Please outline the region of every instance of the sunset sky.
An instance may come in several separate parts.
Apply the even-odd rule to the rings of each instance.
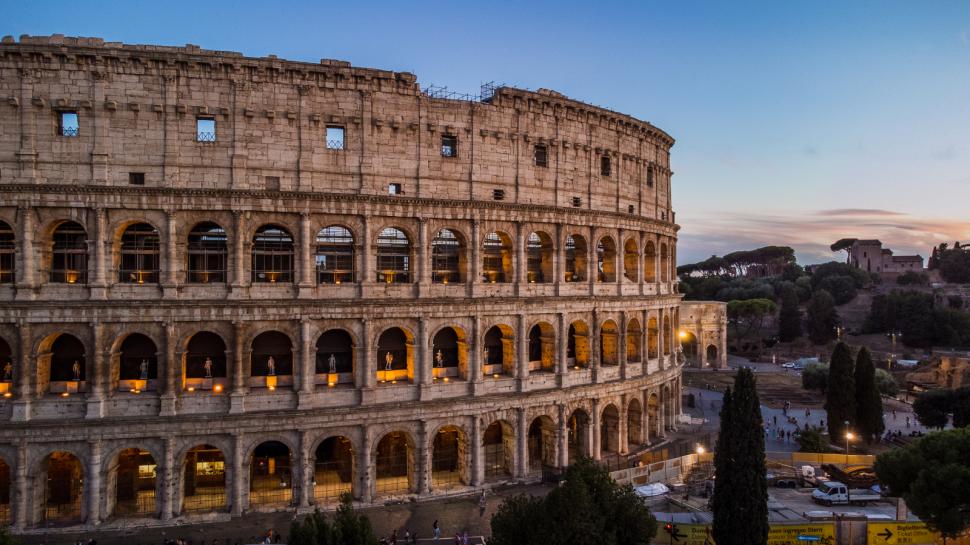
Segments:
[[[970,2],[535,2],[419,3],[405,2],[294,2],[282,7],[266,2],[29,2],[2,0],[1,34],[97,36],[113,41],[175,45],[191,43],[207,48],[315,62],[321,58],[338,58],[363,66],[414,72],[423,86],[432,83],[477,93],[480,83],[493,80],[527,88],[544,87],[653,122],[678,139],[673,151],[674,199],[681,230],[679,253],[681,263],[768,244],[795,246],[801,263],[832,260],[828,245],[839,237],[879,238],[898,253],[928,253],[939,241],[970,240]]]

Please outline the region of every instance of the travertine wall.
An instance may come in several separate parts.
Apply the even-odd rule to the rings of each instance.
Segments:
[[[727,365],[727,306],[725,302],[709,301],[682,301],[679,309],[681,344],[696,342],[696,353],[688,356],[685,360],[686,365],[703,368],[710,367],[725,369]]]

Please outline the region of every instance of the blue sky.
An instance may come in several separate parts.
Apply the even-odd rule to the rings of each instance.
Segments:
[[[698,2],[537,2],[533,3],[293,2],[32,2],[1,0],[0,34],[97,36],[127,43],[192,44],[258,56],[273,54],[293,60],[344,59],[356,65],[415,72],[423,86],[432,83],[474,93],[482,82],[493,80],[530,88],[544,87],[653,122],[678,139],[673,151],[674,201],[682,227],[679,258],[683,262],[767,244],[795,245],[801,262],[817,262],[833,258],[826,246],[840,237],[879,238],[899,253],[927,253],[937,242],[970,238],[970,2]]]

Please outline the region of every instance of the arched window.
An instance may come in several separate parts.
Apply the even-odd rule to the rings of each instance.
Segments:
[[[598,271],[597,282],[616,282],[616,247],[614,241],[609,237],[603,237],[597,245],[597,267]]]
[[[88,255],[86,230],[80,225],[71,221],[67,221],[60,224],[55,230],[52,237],[52,251],[50,273],[50,279],[52,283],[84,284],[87,280],[87,261]]]
[[[660,282],[669,282],[669,269],[668,248],[666,243],[660,243]]]
[[[226,377],[226,346],[223,340],[217,334],[205,331],[201,331],[193,335],[187,345],[185,357],[185,379],[196,379],[219,378]]]
[[[354,237],[350,230],[341,226],[333,225],[318,231],[316,239],[316,258],[317,279],[319,284],[330,284],[353,283],[355,279],[355,264]]]
[[[252,282],[287,283],[293,281],[294,248],[293,239],[289,232],[284,228],[276,225],[265,225],[258,229],[253,239],[252,258]]]
[[[398,228],[387,227],[380,232],[377,238],[377,281],[387,283],[404,283],[411,282],[410,257],[410,242],[406,234]]]
[[[432,282],[444,284],[453,283],[459,283],[463,281],[462,268],[462,242],[455,233],[448,229],[441,229],[432,240]]]
[[[80,384],[86,381],[86,351],[82,341],[69,334],[61,334],[52,342],[50,350],[50,358],[49,379],[51,383],[50,389],[51,393],[65,393],[73,389],[65,387],[64,383],[72,382]],[[79,386],[72,391],[82,391],[83,387]]]
[[[157,379],[157,348],[154,342],[148,337],[139,333],[133,333],[125,338],[120,347],[119,379],[123,381],[132,380],[144,380]]]
[[[652,241],[648,241],[644,251],[644,270],[643,281],[649,283],[653,283],[657,281],[657,259],[656,246]]]
[[[347,332],[339,329],[333,329],[325,332],[319,337],[316,343],[315,373],[328,375],[335,374],[339,375],[334,385],[340,383],[353,382],[353,367],[354,351],[353,340]],[[329,385],[332,377],[327,377]]]
[[[637,244],[635,240],[631,238],[624,243],[624,277],[628,280],[635,282],[637,282],[639,258]]]
[[[395,380],[402,376],[393,372],[411,369],[412,349],[412,340],[404,330],[396,327],[392,327],[381,334],[378,341],[378,348],[376,356],[378,363],[378,375],[381,380]]]
[[[513,278],[512,253],[512,245],[511,238],[504,233],[496,232],[490,232],[485,237],[483,245],[483,281],[487,283],[500,283],[511,282]]]
[[[192,283],[225,283],[227,278],[227,236],[225,230],[217,224],[209,222],[205,222],[195,225],[188,237],[188,259],[187,282]]]
[[[552,240],[546,233],[538,232],[532,232],[527,239],[527,281],[531,283],[543,283],[551,281],[553,274],[553,253]]]
[[[4,222],[0,222],[0,284],[15,282],[15,239],[13,231],[9,225]]]
[[[267,331],[260,334],[253,339],[251,346],[251,362],[250,377],[273,377],[283,375],[292,375],[293,370],[292,343],[287,335],[278,331]],[[275,387],[275,383],[270,385]]]
[[[159,259],[160,239],[158,231],[152,226],[146,223],[138,223],[130,226],[125,230],[121,238],[119,274],[119,282],[141,284],[159,282]]]
[[[569,235],[565,241],[565,262],[564,280],[567,282],[578,282],[586,280],[587,260],[587,247],[585,239],[581,236],[577,235]]]

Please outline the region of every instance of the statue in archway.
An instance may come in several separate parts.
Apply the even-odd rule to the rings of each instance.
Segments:
[[[435,367],[443,367],[443,354],[441,350],[442,349],[438,349],[435,355]]]
[[[12,375],[13,367],[11,362],[7,361],[3,367],[3,382],[12,382]]]
[[[391,371],[394,359],[394,355],[389,351],[385,353],[385,371]]]
[[[140,364],[140,380],[147,380],[148,377],[149,363],[147,359],[143,359]]]
[[[335,356],[332,352],[328,359],[329,373],[334,375],[337,371],[336,370],[336,360]]]
[[[270,356],[267,361],[267,370],[268,376],[273,376],[276,374],[275,363],[273,356]]]
[[[210,357],[206,356],[205,360],[203,365],[205,374],[205,378],[212,378],[212,371],[213,363]]]
[[[73,365],[72,363],[73,380],[76,382],[80,381],[80,373],[81,369],[78,360],[74,360]]]
[[[486,345],[483,349],[483,365],[484,365],[489,363],[489,349]]]

